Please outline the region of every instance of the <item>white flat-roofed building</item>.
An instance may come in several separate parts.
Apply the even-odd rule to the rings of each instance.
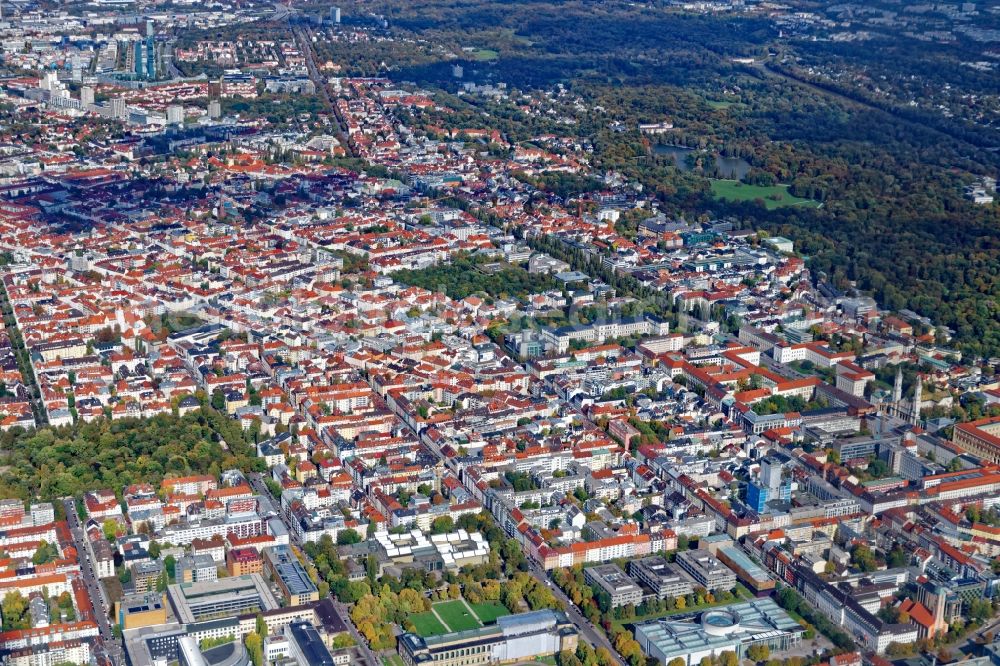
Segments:
[[[629,562],[629,573],[633,578],[647,587],[660,599],[673,598],[687,595],[693,592],[693,584],[661,556],[651,556]]]
[[[710,591],[721,589],[729,590],[736,585],[736,574],[705,549],[698,549],[678,553],[676,557],[676,564],[699,585]]]
[[[175,615],[180,623],[191,623],[212,618],[278,609],[279,605],[263,577],[259,573],[246,576],[226,578],[205,583],[176,584],[168,586],[168,598]]]
[[[641,588],[615,564],[607,564],[584,568],[585,580],[592,585],[596,585],[604,592],[609,595],[611,602],[611,607],[618,607],[630,604],[635,605],[641,603],[643,594]]]

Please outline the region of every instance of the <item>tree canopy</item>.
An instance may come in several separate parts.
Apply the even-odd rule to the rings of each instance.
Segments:
[[[240,426],[226,416],[207,408],[180,417],[163,414],[147,419],[97,420],[59,428],[46,426],[34,430],[12,429],[0,435],[0,447],[8,452],[7,467],[0,477],[0,496],[49,500],[97,489],[108,488],[120,493],[125,486],[137,483],[159,484],[166,477],[205,473],[216,475],[226,469],[260,470],[261,462],[252,455],[252,447],[246,442]],[[217,440],[220,436],[229,444],[230,451],[224,450]]]

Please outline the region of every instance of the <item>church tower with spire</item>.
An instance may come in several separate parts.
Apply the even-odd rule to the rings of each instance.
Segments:
[[[910,421],[912,425],[917,425],[920,421],[920,409],[922,402],[922,378],[918,373],[913,399],[912,411],[910,417]]]
[[[895,381],[892,400],[894,404],[898,406],[902,399],[903,377],[901,368],[897,368],[897,372],[895,377]]]

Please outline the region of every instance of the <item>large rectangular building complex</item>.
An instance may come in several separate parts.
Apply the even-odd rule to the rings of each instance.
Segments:
[[[756,594],[761,595],[768,593],[775,588],[775,582],[768,572],[752,560],[737,545],[723,545],[718,548],[717,556],[720,561],[734,571],[739,579]]]
[[[1000,463],[1000,417],[990,417],[967,423],[958,424],[954,427],[953,436],[953,442],[964,450],[993,463]]]
[[[659,599],[674,598],[687,595],[693,592],[693,584],[683,576],[661,556],[651,556],[629,562],[629,572],[632,578],[649,588]]]
[[[708,551],[703,549],[698,549],[678,553],[676,557],[677,565],[699,585],[710,591],[721,589],[732,589],[736,583],[736,574],[722,563]]]
[[[615,564],[608,564],[585,568],[584,575],[587,582],[598,587],[610,597],[612,608],[621,607],[629,604],[638,605],[642,602],[642,589]]]
[[[412,633],[403,633],[398,640],[399,652],[407,666],[484,666],[488,664],[532,660],[536,658],[553,655],[563,650],[575,651],[577,644],[577,632],[564,613],[546,609],[498,618],[496,624],[475,629],[425,638]]]
[[[773,651],[786,650],[800,644],[804,629],[769,597],[725,606],[690,615],[670,617],[636,626],[634,630],[636,639],[644,653],[664,664],[680,658],[686,666],[698,665],[706,657],[718,657],[726,652],[732,652],[741,660],[750,646],[758,644],[766,645]]]
[[[273,610],[280,606],[269,589],[265,580],[258,573],[247,576],[226,578],[217,581],[169,585],[168,590],[168,597],[176,618],[182,623],[190,623],[219,617]]]
[[[317,601],[319,597],[318,590],[306,571],[289,546],[281,545],[264,549],[264,568],[267,573],[277,584],[290,605],[299,605]]]

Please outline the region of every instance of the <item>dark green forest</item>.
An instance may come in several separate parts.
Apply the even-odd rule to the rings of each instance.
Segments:
[[[579,136],[593,143],[595,166],[637,179],[672,213],[737,217],[745,226],[789,236],[814,270],[824,272],[839,289],[858,288],[874,295],[886,308],[909,308],[955,330],[961,350],[976,355],[1000,355],[1000,206],[975,206],[963,197],[964,187],[975,175],[995,173],[1000,155],[977,147],[996,138],[958,118],[949,126],[947,118],[870,103],[861,91],[850,99],[784,78],[778,67],[735,64],[733,56],[763,58],[779,47],[785,58],[821,61],[844,56],[846,47],[809,45],[805,40],[777,45],[777,31],[764,19],[693,16],[653,3],[640,6],[585,2],[473,2],[469,0],[385,0],[377,3],[347,3],[345,15],[383,14],[395,40],[365,44],[327,43],[319,49],[358,74],[378,73],[435,89],[450,112],[412,111],[402,119],[415,127],[497,127],[513,142],[525,142],[542,133]],[[711,196],[708,169],[679,170],[670,159],[654,155],[636,128],[638,123],[670,119],[676,128],[666,141],[716,154],[742,157],[750,163],[754,180],[789,184],[791,194],[823,202],[820,208],[791,207],[767,210],[755,202],[725,203]],[[552,106],[577,122],[568,128],[547,115],[527,113],[518,92],[558,84],[589,107],[582,111],[553,97]],[[466,81],[508,84],[509,101],[453,94],[459,85],[450,72],[454,62],[464,63]],[[913,45],[902,44],[878,64],[903,76]],[[541,180],[536,185],[562,195],[582,193],[591,188]],[[487,48],[500,53],[495,61],[477,62],[459,47]],[[961,83],[972,88],[990,80],[977,72],[961,72]],[[927,45],[917,67],[933,67],[935,49]],[[877,61],[878,51],[870,51],[858,60]],[[940,62],[955,58],[945,49]]]

